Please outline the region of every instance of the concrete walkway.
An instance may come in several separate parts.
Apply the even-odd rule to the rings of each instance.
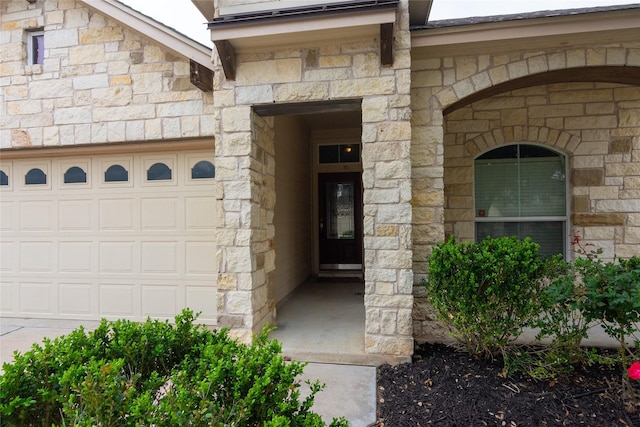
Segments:
[[[333,418],[344,416],[349,422],[352,427],[365,427],[374,423],[376,419],[376,368],[369,366],[363,366],[317,363],[310,363],[306,367],[301,379],[303,394],[309,389],[303,383],[308,379],[313,382],[317,379],[326,385],[325,389],[316,395],[313,411],[321,415],[324,421],[329,424]],[[24,352],[29,350],[34,343],[41,343],[44,337],[52,339],[69,333],[78,326],[78,322],[29,319],[0,318],[0,363],[12,362],[14,351]],[[85,328],[90,331],[97,326],[98,322],[82,322]]]

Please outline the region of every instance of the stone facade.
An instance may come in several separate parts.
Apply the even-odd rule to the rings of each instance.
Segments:
[[[297,44],[294,33],[281,44],[244,45],[235,52],[235,80],[228,80],[215,54],[213,94],[200,91],[189,82],[189,60],[164,49],[162,45],[86,6],[81,0],[0,1],[1,34],[0,69],[0,148],[15,151],[26,148],[174,140],[178,142],[215,136],[216,200],[217,323],[245,341],[276,318],[276,305],[292,287],[276,287],[276,206],[278,202],[276,170],[286,162],[276,152],[287,144],[277,137],[278,117],[257,114],[253,107],[348,100],[361,102],[360,138],[362,167],[365,304],[365,351],[389,361],[406,360],[413,353],[413,340],[443,339],[444,332],[427,304],[421,280],[425,278],[431,249],[451,234],[462,240],[474,239],[473,161],[479,154],[510,142],[544,145],[565,155],[568,161],[570,232],[603,249],[605,259],[637,255],[640,247],[640,90],[639,86],[593,81],[573,82],[526,78],[564,70],[578,74],[594,66],[633,76],[640,72],[640,44],[633,40],[546,47],[539,39],[534,50],[524,43],[511,45],[509,51],[495,51],[488,45],[477,52],[453,48],[445,54],[432,54],[429,48],[413,48],[409,24],[409,0],[399,0],[393,31],[393,65],[381,66],[381,31],[344,38],[330,34]],[[44,64],[27,65],[27,31],[45,31]],[[484,92],[507,84],[508,90]]]
[[[576,74],[586,66],[640,66],[640,46],[635,42],[559,50],[516,52],[422,59],[413,63],[412,86],[413,130],[412,150],[414,225],[414,272],[416,276],[414,320],[414,336],[420,340],[443,336],[439,326],[434,323],[420,282],[428,270],[426,259],[434,245],[451,235],[460,240],[474,240],[473,162],[477,156],[493,148],[512,143],[532,143],[546,146],[565,155],[568,161],[569,197],[568,229],[571,235],[581,236],[584,241],[604,250],[603,259],[638,255],[638,218],[640,194],[637,186],[640,167],[640,87],[596,82],[533,85],[483,98],[443,115],[444,110],[458,101],[489,87],[535,74],[562,69],[575,69]]]
[[[535,86],[482,100],[449,114],[446,119],[445,146],[445,192],[447,203],[445,210],[445,231],[463,240],[473,240],[473,160],[478,154],[500,145],[516,142],[527,142],[545,145],[566,155],[569,161],[570,177],[571,235],[578,235],[586,242],[604,250],[601,258],[630,257],[638,251],[636,246],[638,231],[628,216],[637,212],[640,193],[633,177],[640,173],[640,163],[632,160],[634,153],[632,141],[640,136],[640,111],[636,102],[627,102],[634,97],[640,99],[640,88],[600,83],[566,83],[551,85]],[[467,127],[478,129],[486,127],[481,133],[465,131]]]
[[[412,325],[413,288],[411,233],[412,216],[410,183],[411,171],[410,148],[411,135],[410,86],[410,35],[408,29],[408,1],[401,1],[395,25],[394,62],[392,67],[381,67],[379,39],[373,38],[328,42],[297,48],[237,52],[237,73],[235,81],[227,81],[217,72],[214,93],[216,112],[216,163],[221,168],[218,177],[223,190],[220,202],[225,207],[219,222],[224,239],[219,242],[220,283],[226,280],[230,284],[219,296],[219,324],[236,326],[236,334],[246,340],[274,315],[274,302],[265,297],[274,285],[272,271],[275,252],[273,245],[272,167],[277,160],[272,154],[272,138],[273,118],[256,116],[250,107],[255,104],[304,102],[362,98],[362,146],[364,205],[364,246],[366,327],[365,348],[368,353],[401,356],[411,355],[413,346]],[[239,255],[245,261],[240,265],[233,262]]]
[[[39,0],[34,3],[17,0],[0,2],[1,31],[0,72],[0,97],[2,108],[0,119],[0,148],[76,145],[208,137],[213,136],[213,94],[202,92],[189,82],[190,65],[188,59],[168,52],[155,42],[73,0]],[[45,47],[43,64],[27,65],[27,33],[36,29],[44,30]]]

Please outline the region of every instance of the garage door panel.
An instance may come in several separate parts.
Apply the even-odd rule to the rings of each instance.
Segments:
[[[97,172],[98,176],[99,187],[108,189],[111,188],[119,189],[132,188],[134,184],[134,180],[135,176],[133,166],[135,161],[130,157],[106,157],[98,160]]]
[[[17,173],[15,177],[19,189],[28,192],[36,192],[51,189],[51,161],[46,159],[41,160],[25,161],[18,163]]]
[[[20,229],[22,231],[53,231],[54,209],[52,201],[29,201],[20,203],[19,207]]]
[[[212,320],[216,320],[217,316],[217,288],[210,286],[188,286],[186,288],[186,306],[193,310],[195,312],[201,312],[199,320],[201,321]]]
[[[92,228],[92,219],[95,215],[92,215],[92,209],[93,201],[85,199],[86,200],[60,200],[58,205],[59,215],[59,227],[61,231],[75,231],[79,230],[90,231]]]
[[[86,317],[96,314],[93,295],[94,291],[94,286],[90,283],[60,283],[58,287],[58,311],[60,315],[74,316],[79,315]]]
[[[75,191],[79,189],[90,189],[92,186],[92,161],[88,158],[75,158],[71,160],[58,160],[54,168],[56,172],[56,188],[63,190]]]
[[[173,318],[179,312],[178,307],[184,306],[184,300],[180,298],[178,286],[172,285],[142,285],[142,315],[161,318]]]
[[[215,205],[216,199],[212,196],[201,196],[199,197],[188,197],[185,199],[186,225],[186,229],[192,230],[196,229],[214,229],[216,226],[216,216]]]
[[[178,183],[176,171],[176,156],[169,154],[162,154],[160,155],[145,156],[139,160],[142,167],[140,181],[143,186],[161,186],[163,187],[174,186]]]
[[[185,261],[187,274],[212,274],[217,271],[216,260],[216,246],[213,242],[195,241],[186,241],[186,259]]]
[[[13,162],[0,159],[0,171],[6,175],[6,182],[2,183],[5,184],[0,186],[0,193],[7,193],[13,191],[13,183],[15,179],[15,175],[13,173]],[[3,179],[5,178],[3,175]]]
[[[92,263],[93,259],[94,245],[92,241],[65,241],[59,243],[58,255],[59,257],[59,271],[64,273],[67,272],[80,272],[91,273],[93,269]]]
[[[3,240],[0,244],[0,271],[5,272],[10,272],[14,270],[14,254],[16,250],[17,246],[14,241],[7,241]]]
[[[141,215],[141,228],[144,230],[176,230],[178,226],[177,213],[177,200],[174,196],[173,198],[143,198],[141,201],[141,206],[142,210]]]
[[[18,302],[17,283],[3,280],[0,284],[0,309],[4,313],[13,313],[17,312]]]
[[[132,241],[124,241],[122,242],[100,242],[100,252],[99,256],[100,262],[100,273],[134,273],[134,262],[137,261],[136,252],[136,244]]]
[[[24,313],[39,314],[41,315],[46,314],[54,314],[55,298],[56,291],[53,284],[49,282],[24,282],[20,284],[19,296],[20,302],[20,311]]]
[[[14,214],[17,207],[17,203],[13,202],[6,202],[2,201],[0,204],[0,230],[6,232],[13,231],[17,230],[17,226],[15,222],[16,215]],[[8,194],[3,194],[2,197],[6,198]]]
[[[177,263],[179,252],[179,246],[178,242],[143,241],[141,245],[142,265],[142,273],[154,273],[179,274]]]
[[[21,242],[19,252],[19,270],[26,272],[49,272],[54,270],[52,259],[53,242],[48,241],[42,242]]]
[[[136,312],[135,308],[139,299],[135,296],[137,287],[133,284],[111,283],[100,283],[99,288],[100,312],[100,316],[130,317],[132,318],[136,316]]]
[[[122,198],[118,199],[112,199],[100,200],[99,205],[99,218],[100,230],[133,230],[135,222],[134,216],[135,208],[135,200],[132,198]]]

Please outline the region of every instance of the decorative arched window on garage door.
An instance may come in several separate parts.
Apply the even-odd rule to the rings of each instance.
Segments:
[[[566,161],[564,155],[540,146],[524,144],[514,144],[497,148],[481,155],[475,161],[475,234],[477,242],[488,236],[494,237],[515,236],[522,238],[529,237],[540,245],[540,252],[545,255],[566,254],[567,228],[566,175]]]
[[[172,170],[165,163],[159,162],[153,164],[147,171],[147,181],[168,180],[172,180]]]
[[[202,160],[195,164],[191,170],[191,179],[202,179],[215,178],[215,169],[214,165],[210,162],[206,160]]]
[[[34,168],[29,170],[25,176],[25,185],[41,185],[47,183],[47,178],[46,173],[42,170],[38,168]]]
[[[121,165],[116,164],[109,167],[105,172],[105,182],[125,182],[129,180],[128,171]]]
[[[87,179],[86,172],[82,168],[77,166],[73,166],[68,169],[64,174],[64,184],[71,183],[86,183]]]

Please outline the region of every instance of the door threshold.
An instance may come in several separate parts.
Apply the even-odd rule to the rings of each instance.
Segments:
[[[363,280],[363,274],[362,270],[320,270],[318,273],[318,278],[343,278],[358,279]]]

